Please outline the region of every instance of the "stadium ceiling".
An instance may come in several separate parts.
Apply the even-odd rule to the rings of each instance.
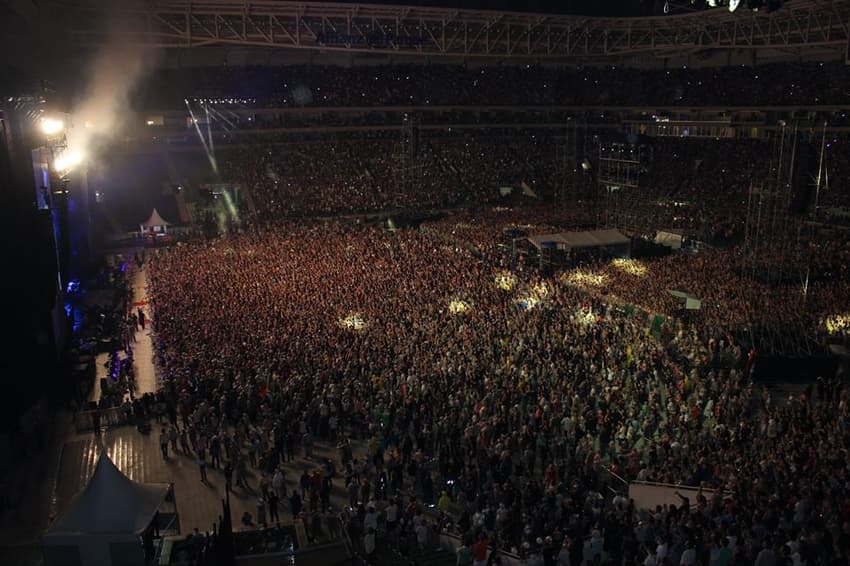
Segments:
[[[850,1],[788,0],[778,11],[739,11],[731,13],[723,7],[691,14],[648,17],[608,18],[383,5],[258,0],[155,0],[136,3],[116,2],[109,8],[109,25],[95,0],[60,3],[71,40],[86,43],[99,43],[116,34],[157,46],[171,48],[196,48],[227,45],[397,55],[516,58],[545,60],[576,59],[653,55],[661,57],[718,50],[757,50],[761,52],[783,52],[793,57],[811,51],[841,53],[847,48],[850,35]]]

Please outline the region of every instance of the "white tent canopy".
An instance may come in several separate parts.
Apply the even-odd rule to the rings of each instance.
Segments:
[[[106,453],[102,450],[92,476],[85,488],[73,498],[69,507],[48,529],[42,541],[46,564],[50,566],[64,564],[78,564],[82,566],[89,564],[105,565],[130,562],[136,563],[135,556],[127,556],[137,553],[141,564],[144,560],[140,537],[151,523],[170,490],[169,484],[145,484],[132,481],[117,468]]]
[[[141,232],[154,231],[158,231],[165,232],[170,223],[163,219],[155,207],[147,221],[140,224],[140,228]]]
[[[661,229],[656,232],[655,243],[669,247],[673,249],[681,249],[684,238],[684,232],[676,229]]]

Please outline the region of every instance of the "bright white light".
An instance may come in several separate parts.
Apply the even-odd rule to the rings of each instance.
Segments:
[[[43,117],[40,121],[40,127],[42,132],[46,135],[56,135],[64,130],[64,121],[60,119],[47,117]]]
[[[716,0],[707,0],[709,7],[717,7],[718,3],[718,1]]]
[[[155,124],[154,120],[148,119],[146,122],[147,125],[149,126],[153,126]]]
[[[79,164],[84,160],[84,155],[79,150],[67,150],[55,159],[54,165],[56,170],[60,172],[67,171]]]
[[[730,12],[734,12],[738,7],[740,3],[740,0],[729,0],[729,3],[728,8]]]

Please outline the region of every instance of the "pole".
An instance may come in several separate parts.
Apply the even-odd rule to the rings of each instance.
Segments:
[[[813,209],[813,217],[817,219],[819,202],[819,195],[824,165],[825,143],[827,122],[825,120],[823,126],[822,141],[820,150],[818,170],[816,181],[815,201]]]

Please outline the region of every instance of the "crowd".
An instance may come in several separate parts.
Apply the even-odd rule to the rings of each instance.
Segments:
[[[314,65],[266,66],[226,66],[165,69],[158,71],[138,91],[136,104],[149,109],[184,108],[184,99],[232,101],[234,105],[250,104],[259,107],[324,106],[331,107],[441,105],[597,105],[666,106],[723,105],[742,106],[763,105],[765,100],[774,105],[839,105],[848,102],[847,86],[850,79],[848,68],[841,62],[782,63],[754,66],[735,66],[719,68],[675,68],[647,69],[599,66],[554,67],[535,65],[508,65],[481,67],[435,64],[384,65],[347,67]]]
[[[848,309],[845,298],[850,290],[850,248],[844,239],[818,239],[789,241],[777,246],[760,248],[755,259],[741,241],[729,247],[704,249],[698,253],[678,253],[662,257],[620,261],[600,260],[583,262],[557,274],[563,282],[618,303],[636,305],[648,311],[669,316],[679,316],[683,309],[683,300],[670,294],[669,290],[687,291],[702,300],[700,312],[691,315],[701,324],[720,329],[743,329],[753,324],[778,329],[794,329],[808,334],[826,332],[825,320]],[[512,240],[531,234],[543,234],[596,228],[588,209],[562,208],[539,205],[520,207],[483,207],[451,213],[438,220],[426,222],[425,228],[457,241],[467,243],[489,260],[506,266],[511,265]],[[537,266],[536,258],[525,258],[524,263]]]
[[[719,327],[668,322],[654,328],[645,314],[528,268],[514,272],[442,237],[406,230],[391,232],[339,223],[299,222],[156,251],[149,263],[158,360],[167,380],[162,399],[202,454],[217,444],[221,460],[237,470],[251,464],[266,473],[264,491],[273,491],[275,467],[298,449],[308,453],[314,440],[337,441],[348,434],[366,442],[368,458],[340,462],[350,505],[359,509],[367,549],[387,542],[374,536],[374,524],[427,535],[428,521],[403,496],[437,507],[473,548],[475,541],[565,564],[695,564],[844,564],[850,541],[846,392],[832,385],[779,403],[752,387],[746,353]],[[705,495],[648,513],[637,512],[620,493],[612,472],[620,477],[703,487]],[[324,506],[321,484],[308,479],[301,492],[311,506]],[[297,516],[304,501],[284,501]]]
[[[283,217],[368,212],[397,209],[442,208],[496,199],[502,186],[519,187],[524,181],[540,196],[551,196],[554,189],[551,185],[557,155],[550,138],[529,133],[520,133],[513,136],[467,136],[427,137],[408,142],[382,135],[318,137],[272,144],[237,146],[222,152],[222,177],[228,181],[239,183],[250,190],[262,220],[272,220]]]
[[[558,132],[463,133],[436,131],[311,134],[230,144],[216,155],[222,180],[248,189],[258,215],[230,234],[156,251],[148,259],[156,354],[166,384],[145,410],[169,422],[160,435],[164,454],[177,448],[197,456],[203,480],[208,465],[223,468],[228,488],[245,487],[251,468],[259,471],[262,515],[242,517],[245,527],[276,521],[286,510],[315,536],[338,477],[350,507],[349,528],[367,552],[408,538],[425,546],[433,528],[456,530],[463,540],[458,563],[480,560],[482,546],[514,552],[544,564],[744,565],[846,564],[850,549],[850,462],[847,451],[848,393],[829,379],[789,399],[774,399],[750,382],[755,353],[740,345],[733,332],[753,324],[821,330],[829,316],[848,311],[850,246],[844,238],[790,236],[759,249],[758,263],[744,246],[755,185],[769,175],[772,141],[656,138],[640,171],[642,235],[668,227],[726,247],[644,260],[594,261],[551,272],[506,253],[514,236],[596,227],[607,203],[576,184],[595,186],[597,136],[587,143],[588,168],[563,181],[565,153]],[[504,105],[657,105],[843,104],[850,75],[843,64],[802,63],[716,69],[663,69],[425,66],[230,68],[161,71],[140,93],[144,106],[162,108],[186,98],[249,99],[259,106]],[[623,494],[622,481],[643,480],[699,488],[698,496],[648,512],[637,509]],[[355,220],[309,218],[414,209],[454,209],[418,230],[379,230]],[[846,206],[844,137],[834,136],[826,162],[830,176],[818,203],[833,210]],[[287,496],[281,465],[299,454],[312,458],[314,442],[340,444],[340,462],[318,461]],[[703,301],[699,314],[681,322],[681,300],[666,292],[673,288],[693,293]],[[367,457],[353,458],[349,441],[365,443]],[[422,509],[437,509],[438,523]]]

